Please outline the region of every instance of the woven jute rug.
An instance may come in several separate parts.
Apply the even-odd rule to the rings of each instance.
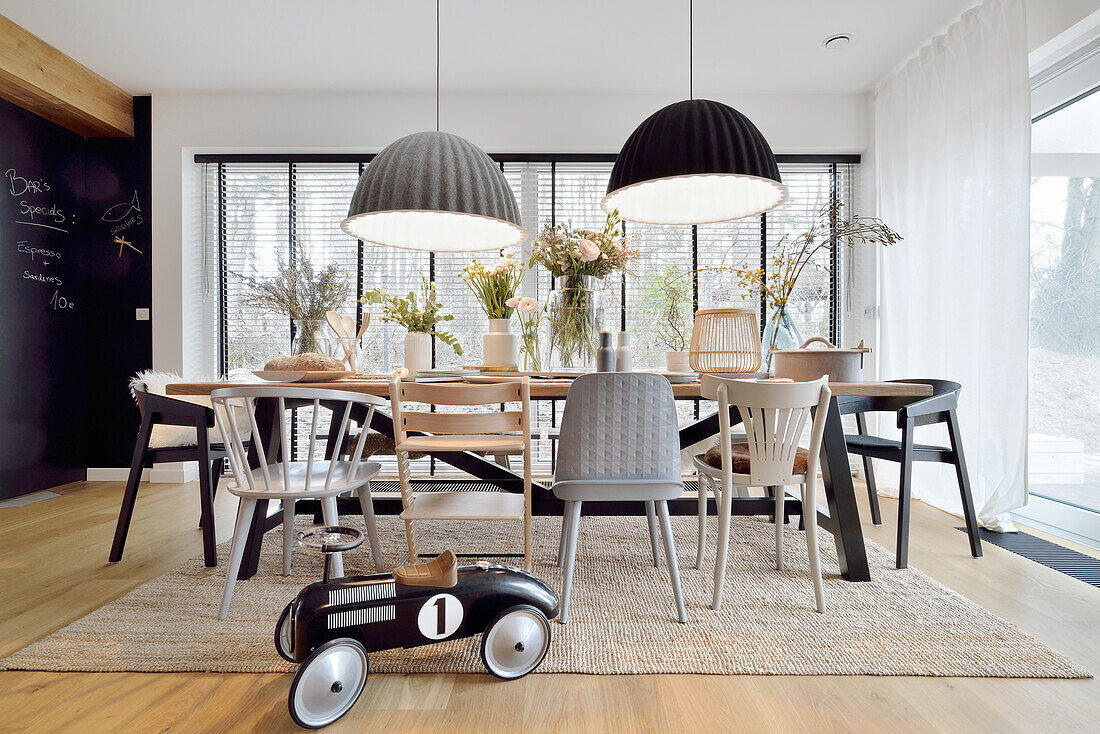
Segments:
[[[677,673],[811,675],[902,675],[1073,678],[1090,674],[1010,624],[914,569],[894,570],[892,552],[868,542],[873,582],[852,584],[840,578],[832,536],[820,534],[828,613],[815,614],[804,536],[793,524],[786,529],[786,571],[774,567],[774,526],[763,519],[734,519],[724,602],[720,613],[710,609],[716,533],[712,524],[703,570],[695,570],[696,519],[673,518],[688,618],[687,624],[676,623],[667,567],[653,568],[644,517],[585,517],[582,524],[570,622],[566,626],[553,621],[551,650],[538,671],[602,674]],[[215,617],[223,587],[228,543],[218,550],[224,565],[210,570],[197,558],[1,661],[0,668],[54,671],[138,671],[283,672],[293,670],[273,649],[273,629],[280,611],[302,586],[321,577],[321,558],[296,550],[293,576],[281,577],[280,533],[267,534],[258,575],[237,584],[228,620]],[[371,672],[482,673],[478,636],[414,649],[371,653]],[[422,535],[435,551],[448,547],[460,552],[522,551],[518,523],[425,524]],[[535,518],[536,573],[557,589],[562,576],[554,564],[560,519]],[[378,519],[387,568],[407,561],[403,529],[394,517]],[[346,555],[346,573],[374,572],[366,545]]]

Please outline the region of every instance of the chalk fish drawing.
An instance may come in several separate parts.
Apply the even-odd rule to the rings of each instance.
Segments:
[[[141,209],[137,192],[135,191],[131,201],[117,204],[111,207],[102,215],[101,219],[106,222],[112,223],[121,221],[128,217],[132,213],[140,213]]]

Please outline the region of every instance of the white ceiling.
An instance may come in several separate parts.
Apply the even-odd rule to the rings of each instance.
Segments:
[[[434,1],[425,0],[0,0],[0,13],[133,94],[167,91],[424,91],[434,88]],[[688,1],[644,0],[441,0],[442,84],[444,91],[646,92],[688,95]],[[695,0],[695,95],[705,97],[733,93],[847,93],[867,90],[975,0]],[[841,52],[823,49],[822,40],[837,33],[852,33],[855,42]]]

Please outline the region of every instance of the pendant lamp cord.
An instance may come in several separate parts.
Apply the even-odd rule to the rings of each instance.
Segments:
[[[693,0],[689,0],[689,99],[693,99]]]
[[[439,113],[440,107],[440,0],[436,0],[436,52],[435,87],[436,97],[435,101],[436,133],[440,131]]]

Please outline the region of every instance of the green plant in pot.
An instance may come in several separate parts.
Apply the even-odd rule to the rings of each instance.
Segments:
[[[442,306],[437,297],[435,283],[424,277],[419,292],[411,291],[404,297],[394,296],[382,287],[364,293],[359,302],[366,304],[380,304],[382,308],[382,322],[396,323],[408,330],[404,346],[405,365],[410,377],[415,377],[417,373],[431,368],[431,341],[433,337],[452,347],[457,355],[461,355],[463,351],[458,339],[451,333],[439,328],[439,324],[453,320],[453,315],[443,313]]]
[[[640,310],[651,331],[653,341],[665,348],[666,369],[670,372],[690,372],[687,349],[690,341],[692,325],[691,316],[692,305],[690,272],[686,273],[679,271],[674,265],[664,265],[643,282],[641,287]]]
[[[339,309],[345,302],[350,292],[350,281],[345,272],[333,262],[317,270],[309,259],[300,252],[289,261],[279,257],[277,274],[269,278],[245,278],[252,288],[249,303],[271,312],[287,316],[292,321],[292,353],[299,354],[310,352],[327,353],[329,340],[324,329],[325,311]]]

